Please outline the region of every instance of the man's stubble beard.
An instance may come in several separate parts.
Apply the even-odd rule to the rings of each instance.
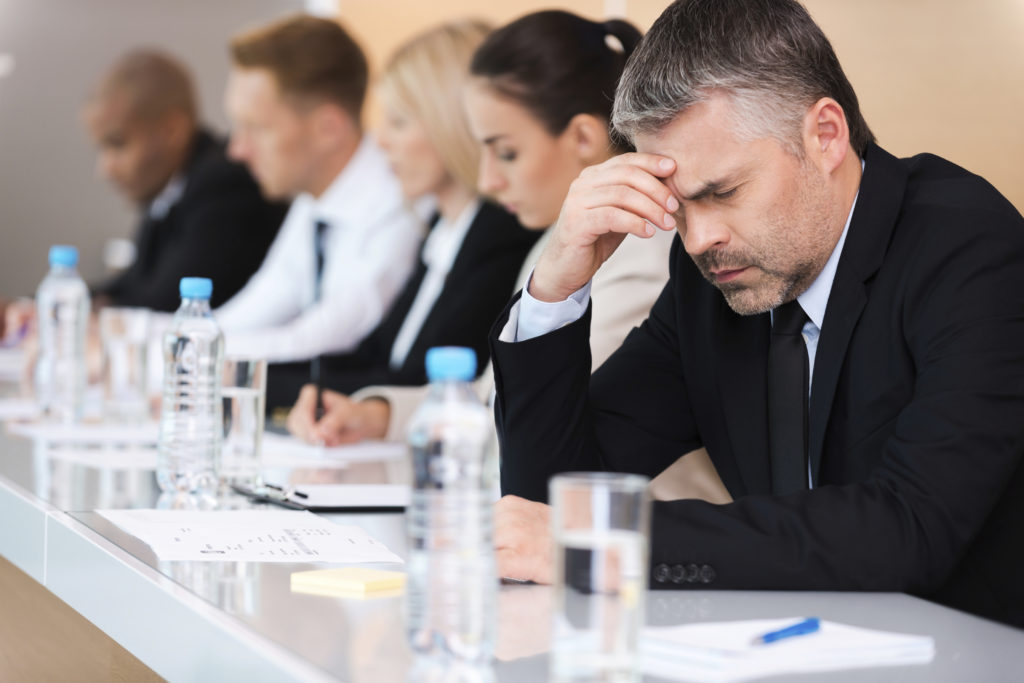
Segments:
[[[824,226],[832,226],[836,218],[837,209],[830,203],[825,184],[806,166],[800,177],[801,190],[796,199],[792,219],[778,213],[767,217],[763,224],[763,237],[758,247],[730,251],[710,250],[692,258],[702,275],[721,292],[730,308],[739,315],[753,315],[766,312],[795,299],[809,288],[828,260],[835,243]],[[745,266],[760,270],[760,276],[753,286],[733,282],[717,283],[711,270],[741,268]],[[798,248],[804,254],[793,254]]]

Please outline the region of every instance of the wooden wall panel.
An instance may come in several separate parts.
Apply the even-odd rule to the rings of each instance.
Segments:
[[[806,5],[829,36],[861,100],[865,114],[881,144],[900,157],[924,151],[937,153],[987,178],[1020,208],[1024,207],[1024,47],[1024,0],[981,0],[973,3],[951,0],[806,0]],[[609,13],[624,14],[645,30],[667,5],[663,0],[579,0],[572,2],[548,3],[520,0],[484,4],[470,0],[438,0],[426,4],[417,0],[338,0],[339,15],[360,38],[377,66],[397,44],[412,34],[444,19],[463,16],[479,16],[501,22],[537,9],[555,6],[596,18]],[[377,113],[371,106],[371,122]]]

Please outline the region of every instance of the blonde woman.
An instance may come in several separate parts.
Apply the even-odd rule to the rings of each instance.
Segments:
[[[438,208],[414,273],[382,323],[352,353],[323,359],[324,385],[335,391],[324,392],[324,407],[328,413],[352,391],[371,384],[420,385],[426,382],[424,363],[426,349],[440,345],[469,346],[476,351],[481,370],[487,362],[487,331],[513,287],[519,270],[538,233],[524,230],[510,213],[480,197],[476,190],[480,151],[469,131],[461,100],[471,55],[490,31],[483,22],[467,21],[446,24],[415,37],[398,49],[387,64],[378,86],[385,114],[377,137],[408,200],[432,197]],[[290,422],[295,429],[313,425],[316,391],[310,387],[291,413]],[[288,404],[294,402],[299,386],[295,383]]]

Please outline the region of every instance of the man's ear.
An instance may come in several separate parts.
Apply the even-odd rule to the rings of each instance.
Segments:
[[[826,97],[817,101],[806,114],[804,122],[804,140],[805,152],[820,165],[823,171],[830,173],[840,166],[850,151],[849,130],[843,109],[834,99]]]
[[[182,111],[169,111],[164,115],[160,125],[161,132],[165,139],[173,149],[185,149],[190,144],[194,130],[194,124],[192,118]]]
[[[331,148],[337,148],[340,141],[346,141],[358,134],[358,127],[350,114],[341,106],[331,102],[324,102],[315,105],[309,114],[312,118],[312,128],[317,138],[323,141]]]
[[[592,165],[601,161],[607,156],[610,145],[607,122],[591,114],[577,114],[570,121],[562,135],[569,146],[571,152],[586,166]]]

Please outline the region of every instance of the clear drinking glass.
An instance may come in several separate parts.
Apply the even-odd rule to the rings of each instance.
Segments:
[[[633,474],[601,473],[569,473],[554,476],[549,484],[555,552],[555,602],[553,612],[551,675],[555,681],[639,681],[638,636],[643,624],[643,606],[646,585],[650,508],[646,477]]]
[[[222,387],[224,427],[224,437],[218,471],[220,482],[225,485],[236,484],[247,486],[260,485],[261,451],[262,432],[264,428],[267,361],[263,359],[229,357],[225,360]]]
[[[149,411],[147,389],[147,365],[150,313],[146,308],[105,308],[100,311],[99,320],[102,351],[102,376],[105,416],[109,419],[122,422],[140,422],[146,419]]]

